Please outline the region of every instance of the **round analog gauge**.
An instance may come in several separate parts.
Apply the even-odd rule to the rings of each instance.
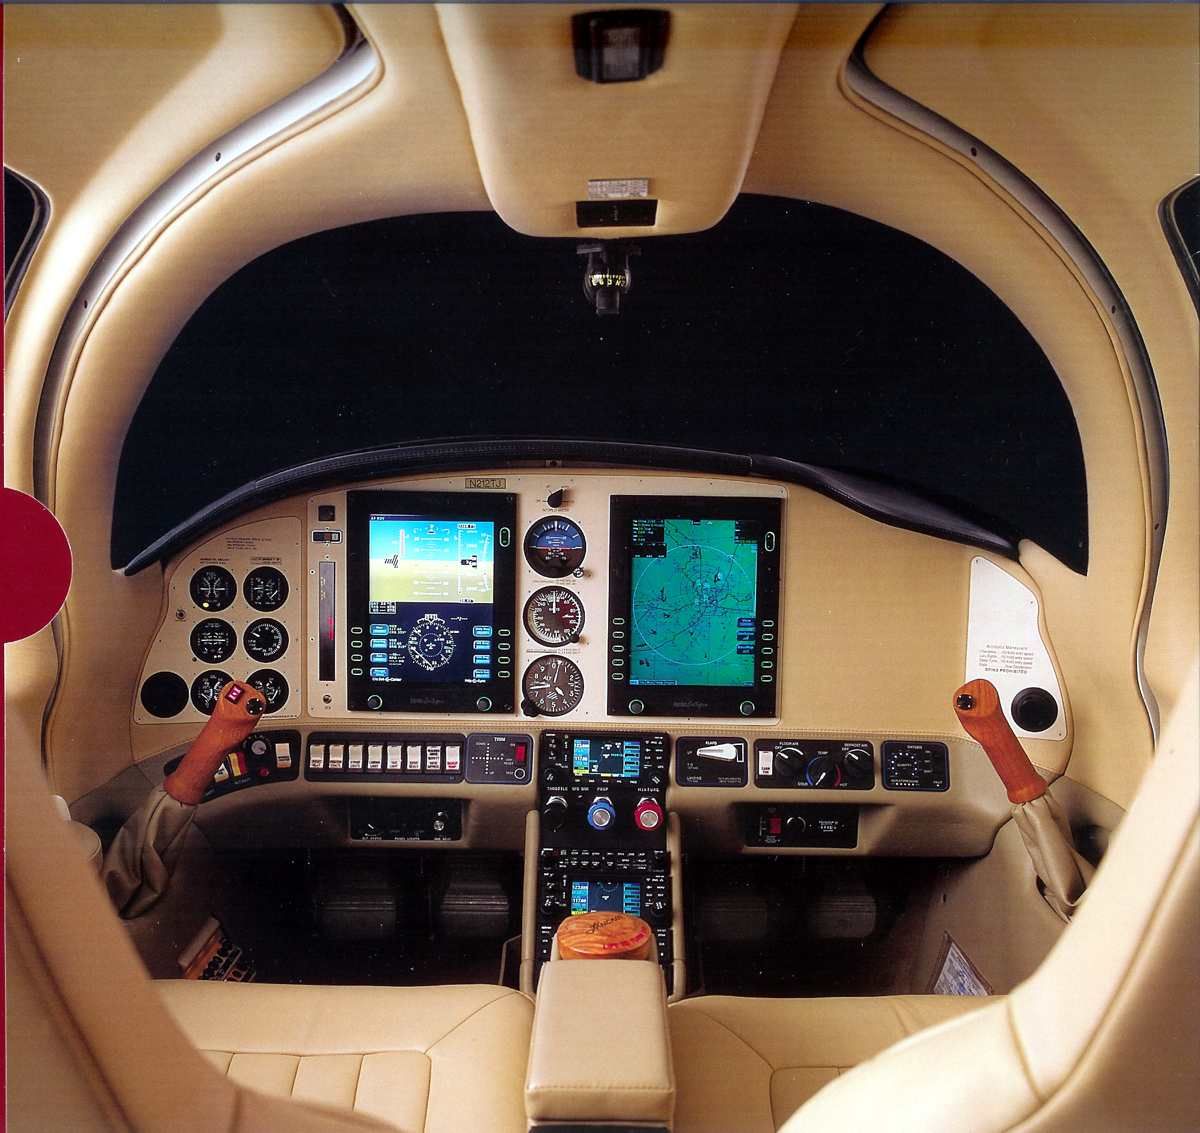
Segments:
[[[221,663],[231,657],[237,645],[237,636],[232,626],[224,620],[217,618],[206,618],[195,626],[190,636],[190,644],[194,657],[210,665]]]
[[[270,714],[276,712],[284,706],[289,696],[289,686],[284,676],[277,671],[269,668],[265,668],[256,671],[247,678],[246,682],[262,693],[266,701],[265,713]]]
[[[189,586],[192,599],[201,609],[215,612],[223,610],[230,606],[236,597],[237,591],[236,581],[231,573],[223,567],[212,565],[200,568],[192,577]]]
[[[289,639],[286,628],[275,619],[263,618],[251,623],[244,632],[243,645],[247,654],[252,658],[260,662],[271,662],[282,656],[288,647]]]
[[[582,601],[576,593],[562,586],[545,586],[532,593],[525,606],[523,617],[527,632],[540,644],[548,646],[560,646],[578,641],[584,622],[585,613]]]
[[[541,575],[552,578],[562,578],[572,573],[580,567],[586,554],[586,542],[582,529],[573,520],[560,516],[547,516],[535,522],[527,531],[524,541],[524,554],[530,566]]]
[[[228,674],[220,670],[212,669],[201,673],[192,683],[190,697],[193,705],[200,712],[206,715],[211,715],[220,692],[222,688],[232,680]]]
[[[454,651],[454,639],[449,628],[443,618],[431,613],[422,616],[411,629],[407,641],[407,651],[412,660],[421,668],[427,671],[434,671],[443,667],[450,661]]]
[[[268,612],[276,610],[283,605],[289,594],[288,580],[283,573],[274,567],[264,566],[252,570],[246,577],[243,583],[243,593],[247,602],[253,609],[263,612]]]
[[[556,655],[547,655],[534,660],[525,671],[522,682],[523,695],[527,703],[526,712],[531,715],[561,716],[575,709],[581,702],[584,691],[584,678],[579,668],[572,660]]]

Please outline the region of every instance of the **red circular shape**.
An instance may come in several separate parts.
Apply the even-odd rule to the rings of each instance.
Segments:
[[[0,604],[0,640],[11,642],[27,637],[47,625],[62,607],[70,584],[72,566],[71,553],[65,533],[53,515],[37,501],[27,494],[5,487],[0,490],[0,529],[4,534],[5,551],[0,556],[0,592],[4,597]]]

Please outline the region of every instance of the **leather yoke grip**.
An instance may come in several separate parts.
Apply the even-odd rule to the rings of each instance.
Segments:
[[[245,739],[256,727],[266,707],[266,700],[260,692],[244,682],[232,681],[223,687],[215,702],[213,713],[175,771],[164,780],[164,790],[179,802],[186,804],[199,804],[223,758],[231,751],[237,750]]]
[[[1047,784],[1037,772],[1011,728],[1003,712],[998,693],[990,681],[978,679],[963,684],[954,694],[954,709],[963,728],[984,750],[1005,787],[1010,801],[1015,804],[1022,804],[1040,797],[1047,791]]]

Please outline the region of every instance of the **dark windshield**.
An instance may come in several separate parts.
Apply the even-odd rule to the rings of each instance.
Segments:
[[[131,424],[121,460],[111,549],[117,566],[196,510],[256,476],[344,450],[444,437],[509,435],[620,440],[764,454],[884,476],[955,503],[963,513],[1005,533],[1034,540],[1075,569],[1085,570],[1087,552],[1085,482],[1078,432],[1064,392],[1041,350],[1007,308],[971,274],[930,246],[880,224],[826,206],[746,195],[716,228],[694,235],[645,239],[632,263],[634,286],[617,317],[598,318],[583,295],[575,241],[523,238],[490,213],[427,215],[368,223],[307,237],[261,257],[220,287],[190,320],[162,362]]]

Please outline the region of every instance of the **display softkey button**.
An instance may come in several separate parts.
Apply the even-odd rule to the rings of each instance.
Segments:
[[[367,749],[367,767],[368,771],[381,771],[383,766],[383,745],[369,745]]]
[[[445,758],[445,770],[448,772],[458,772],[461,768],[461,749],[459,745],[447,745],[444,750]]]
[[[420,745],[407,745],[405,750],[406,754],[406,771],[419,773],[422,768],[422,764],[421,749]]]
[[[362,744],[352,744],[348,748],[347,770],[362,770],[363,766],[364,748]]]
[[[342,770],[344,765],[345,755],[345,746],[340,744],[330,744],[328,748],[328,768],[331,770]]]
[[[326,750],[325,745],[312,745],[309,749],[309,768],[315,770],[323,770],[325,765]]]
[[[387,771],[399,771],[403,769],[403,750],[402,745],[387,745],[386,765]]]

